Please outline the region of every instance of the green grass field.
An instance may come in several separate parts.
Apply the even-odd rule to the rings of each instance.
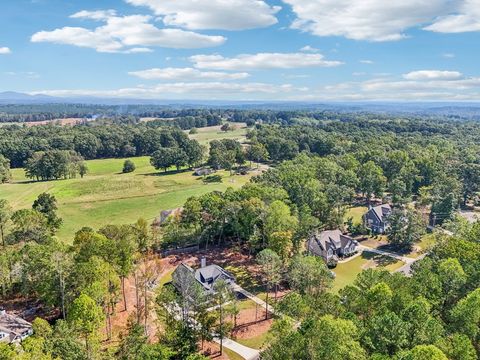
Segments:
[[[345,221],[351,217],[353,221],[354,224],[361,224],[362,222],[362,216],[367,212],[368,208],[364,206],[359,206],[355,207],[351,207],[349,209],[348,208],[344,217]]]
[[[266,343],[268,335],[268,331],[263,333],[257,336],[251,338],[241,339],[236,339],[237,342],[245,346],[255,349],[260,350]]]
[[[398,261],[389,257],[375,254],[365,251],[359,256],[347,262],[338,264],[333,270],[336,275],[332,291],[336,293],[345,286],[353,284],[358,274],[367,267],[372,267],[383,268],[392,272],[404,265],[403,261]]]
[[[88,160],[89,174],[83,178],[42,182],[31,182],[26,180],[23,169],[14,169],[12,183],[0,186],[0,197],[8,200],[15,209],[28,208],[39,194],[43,192],[48,192],[56,196],[59,209],[59,215],[63,218],[64,222],[58,233],[59,238],[69,241],[77,230],[84,226],[98,228],[107,224],[117,224],[132,223],[141,217],[150,220],[159,215],[160,211],[181,206],[188,197],[202,194],[216,190],[224,191],[229,187],[240,187],[249,180],[249,176],[231,176],[225,171],[218,172],[223,176],[223,183],[216,183],[204,184],[200,178],[193,176],[191,171],[164,174],[155,170],[149,163],[149,157],[131,158],[137,168],[132,174],[120,174],[124,159]]]
[[[243,357],[236,353],[231,350],[224,348],[224,352],[228,357],[231,360],[246,360]]]
[[[245,137],[247,133],[247,128],[245,123],[230,123],[235,129],[232,131],[224,132],[220,130],[220,126],[200,128],[197,129],[198,133],[190,136],[190,138],[194,139],[203,144],[208,144],[211,140],[229,139],[233,139],[238,141],[242,143],[245,141]]]
[[[58,213],[64,222],[57,235],[60,239],[70,242],[75,232],[84,226],[98,228],[108,224],[126,224],[134,222],[141,217],[151,221],[163,210],[179,207],[191,196],[204,194],[215,190],[224,191],[229,187],[237,188],[248,182],[251,175],[243,176],[229,176],[228,172],[223,171],[217,172],[224,178],[221,183],[204,184],[201,178],[193,176],[191,171],[179,172],[172,171],[167,173],[155,170],[149,163],[149,157],[130,158],[136,164],[136,170],[129,174],[121,174],[124,159],[107,159],[86,161],[90,172],[83,178],[41,182],[34,182],[27,180],[23,169],[12,169],[13,179],[11,183],[0,186],[0,197],[8,200],[14,209],[29,208],[40,193],[47,192],[56,196],[59,209]],[[206,143],[211,139],[234,138],[244,142],[247,129],[241,124],[235,124],[238,129],[225,133],[220,131],[219,127],[211,127],[199,129],[199,133],[191,136],[201,142]]]

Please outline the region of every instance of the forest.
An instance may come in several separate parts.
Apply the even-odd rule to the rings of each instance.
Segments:
[[[230,139],[212,140],[207,150],[175,126],[136,124],[110,124],[0,128],[3,182],[8,182],[9,160],[12,167],[24,166],[47,153],[51,162],[73,155],[73,164],[84,159],[149,155],[155,168],[166,172],[172,165],[179,169],[203,163],[212,168],[234,171],[250,162],[263,165],[266,169],[241,188],[190,196],[177,214],[160,224],[139,219],[135,224],[106,225],[99,229],[79,228],[71,245],[60,242],[55,236],[62,219],[58,218],[56,197],[42,193],[29,208],[14,211],[6,201],[0,202],[0,227],[3,247],[0,256],[0,283],[4,300],[20,296],[39,300],[54,316],[50,324],[39,318],[33,322],[35,334],[23,342],[21,351],[0,344],[0,359],[205,359],[200,353],[205,342],[230,336],[239,310],[236,298],[223,283],[208,298],[193,285],[178,289],[167,284],[151,289],[155,271],[149,266],[152,256],[166,250],[195,245],[207,253],[220,248],[235,249],[251,259],[259,272],[255,276],[266,295],[265,302],[275,308],[273,323],[260,353],[261,359],[350,360],[475,360],[480,354],[480,222],[469,223],[458,215],[458,209],[474,209],[479,204],[480,164],[480,125],[474,122],[444,119],[391,117],[368,114],[364,116],[332,118],[289,112],[268,119],[269,111],[232,111],[230,120],[241,122],[251,119],[246,145]],[[346,215],[351,206],[367,206],[381,202],[393,205],[387,248],[398,253],[409,255],[431,224],[434,245],[412,264],[411,275],[379,269],[363,269],[352,283],[334,293],[335,267],[304,251],[306,241],[315,231],[341,229],[353,236],[370,236],[369,230]],[[112,339],[112,319],[120,306],[136,308],[117,344],[105,347],[102,338]],[[154,312],[162,325],[155,342],[147,337],[148,317]],[[135,278],[135,304],[126,303],[125,280]],[[179,309],[180,317],[172,316],[172,308]],[[277,300],[278,288],[285,294]],[[44,180],[57,178],[46,174]],[[274,291],[275,301],[268,298]]]

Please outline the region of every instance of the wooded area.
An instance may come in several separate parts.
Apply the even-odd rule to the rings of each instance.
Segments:
[[[57,200],[50,194],[41,194],[30,208],[13,211],[7,201],[0,201],[0,226],[2,242],[0,257],[0,282],[3,299],[33,298],[54,315],[52,325],[38,318],[34,323],[35,334],[22,343],[22,358],[12,347],[0,344],[0,359],[202,359],[203,343],[231,335],[239,309],[236,298],[221,282],[210,296],[187,284],[181,289],[155,284],[155,269],[149,264],[154,253],[196,244],[208,252],[220,248],[233,248],[256,261],[256,278],[266,293],[265,303],[275,307],[274,321],[261,353],[261,359],[440,360],[475,360],[480,353],[480,222],[468,223],[457,215],[460,208],[474,209],[479,204],[480,166],[480,125],[473,121],[423,118],[383,117],[371,114],[323,119],[321,114],[305,118],[306,112],[284,112],[254,111],[233,111],[229,120],[240,121],[250,120],[246,145],[231,139],[211,140],[208,150],[178,128],[144,124],[103,124],[74,126],[0,127],[0,166],[3,182],[9,182],[9,159],[13,167],[26,165],[33,176],[47,181],[71,175],[68,159],[79,169],[82,159],[148,155],[154,168],[164,171],[202,165],[233,172],[251,163],[263,163],[264,171],[242,187],[192,196],[170,217],[152,224],[143,219],[131,224],[79,228],[72,244],[61,243],[55,236],[62,221],[57,214]],[[347,216],[347,209],[358,204],[366,207],[379,203],[392,204],[391,227],[385,238],[390,250],[409,255],[430,225],[439,229],[432,234],[434,246],[411,264],[411,276],[382,269],[363,269],[352,283],[337,292],[332,291],[336,276],[322,259],[306,252],[306,241],[315,231],[341,229],[352,236],[368,236],[370,231]],[[112,318],[119,303],[136,308],[117,345],[104,346],[102,336],[112,339]],[[150,313],[155,313],[162,325],[154,342],[146,336]],[[135,304],[126,303],[125,279],[135,278]],[[268,295],[281,288],[285,295],[274,303]],[[117,171],[133,172],[136,168],[131,160]],[[50,164],[63,164],[61,172],[47,171]]]

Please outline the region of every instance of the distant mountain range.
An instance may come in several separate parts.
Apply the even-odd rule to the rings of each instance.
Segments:
[[[45,95],[32,95],[24,93],[7,91],[8,92],[0,92],[0,105],[14,104],[18,105],[41,104],[86,104],[109,105],[157,105],[184,108],[229,108],[246,109],[299,110],[310,111],[319,110],[345,112],[370,112],[382,114],[405,114],[454,116],[480,118],[480,102],[379,102],[373,101],[351,102],[305,102],[271,101],[250,101],[188,100],[162,100],[121,98],[77,97],[56,97]]]
[[[0,92],[0,103],[6,104],[19,103],[48,103],[55,100],[55,98],[45,95],[31,95],[23,93],[14,92],[10,92]]]

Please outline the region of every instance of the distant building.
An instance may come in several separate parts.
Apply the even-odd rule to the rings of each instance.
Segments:
[[[195,270],[185,263],[180,264],[175,270],[172,275],[172,284],[179,290],[182,281],[190,281],[186,279],[198,282],[202,287],[206,293],[213,294],[215,285],[219,280],[223,280],[228,284],[232,285],[236,282],[234,276],[219,266],[214,264],[206,266],[205,258],[202,258],[200,268]]]
[[[198,168],[194,169],[194,175],[197,176],[207,176],[212,174],[215,173],[215,170],[211,168],[203,167],[202,168]]]
[[[365,227],[369,229],[374,233],[378,233],[382,234],[389,230],[390,225],[388,219],[392,211],[392,207],[388,204],[384,204],[369,208],[367,213],[364,214],[363,218]]]
[[[358,249],[358,242],[347,235],[343,235],[341,231],[337,229],[338,230],[331,230],[319,232],[310,237],[307,244],[307,248],[309,253],[317,256],[321,256],[325,261],[328,264],[336,263],[339,259],[350,256],[356,253]]]
[[[17,343],[22,341],[29,336],[33,334],[33,329],[31,324],[23,319],[15,315],[7,314],[5,310],[0,308],[0,342],[13,343]]]

